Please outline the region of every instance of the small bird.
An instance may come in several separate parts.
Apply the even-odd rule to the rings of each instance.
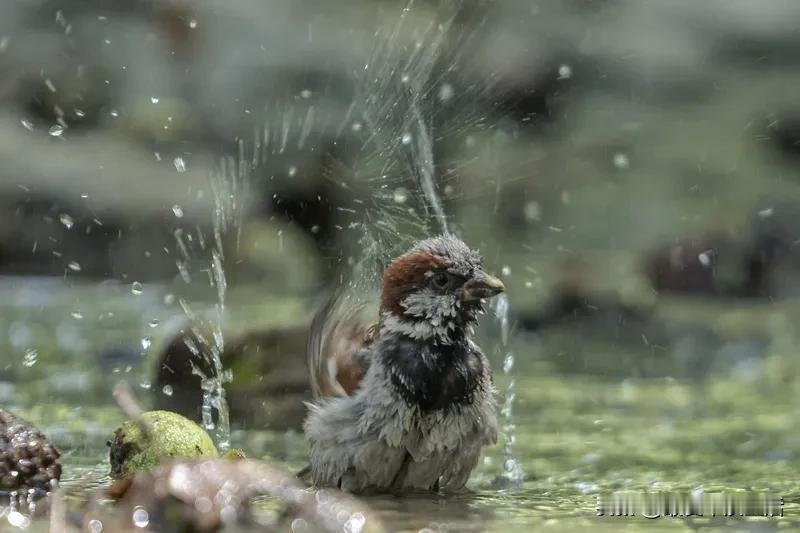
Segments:
[[[404,254],[393,260],[384,271],[378,322],[369,328],[355,320],[359,309],[342,313],[333,302],[320,312],[313,323],[307,353],[314,399],[303,428],[310,445],[310,475],[314,485],[333,487],[352,492],[401,492],[416,489],[453,492],[463,488],[477,463],[483,446],[497,441],[496,403],[489,362],[471,337],[486,300],[504,291],[504,283],[486,272],[479,254],[453,235],[447,234],[421,241]]]

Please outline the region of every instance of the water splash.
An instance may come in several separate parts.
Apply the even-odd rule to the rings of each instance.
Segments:
[[[510,488],[520,487],[524,481],[525,474],[519,461],[516,457],[514,451],[516,427],[514,423],[513,410],[515,398],[515,390],[514,369],[515,357],[513,351],[508,350],[509,327],[509,312],[510,308],[508,298],[504,293],[496,298],[494,306],[494,315],[500,327],[502,348],[506,351],[503,363],[503,373],[507,383],[504,401],[500,411],[504,441],[503,452],[503,465],[506,479]]]

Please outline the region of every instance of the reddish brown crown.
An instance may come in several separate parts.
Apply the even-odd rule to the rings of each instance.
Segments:
[[[404,311],[401,303],[406,296],[416,288],[422,285],[426,272],[446,267],[447,263],[444,258],[429,252],[417,252],[401,256],[393,261],[384,271],[380,310],[381,314],[390,312],[399,317],[403,315]]]

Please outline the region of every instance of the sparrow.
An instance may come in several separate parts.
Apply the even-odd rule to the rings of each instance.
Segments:
[[[411,490],[456,491],[464,487],[479,458],[482,447],[497,441],[496,401],[489,362],[471,336],[486,300],[504,291],[503,282],[487,273],[480,255],[450,233],[420,241],[384,269],[378,321],[370,327],[355,320],[361,310],[356,305],[342,313],[334,302],[322,309],[313,322],[307,352],[313,398],[303,427],[310,447],[309,474],[314,485],[339,488],[351,492],[402,492]]]

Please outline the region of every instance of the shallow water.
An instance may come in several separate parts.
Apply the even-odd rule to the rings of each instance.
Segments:
[[[469,483],[470,494],[447,497],[415,495],[403,498],[379,496],[365,498],[394,531],[524,531],[537,526],[555,530],[641,528],[691,530],[711,525],[741,525],[756,530],[800,527],[800,486],[796,474],[800,465],[799,414],[794,399],[800,385],[790,372],[793,306],[751,306],[733,309],[729,302],[694,304],[677,300],[664,307],[671,316],[689,316],[695,324],[704,316],[716,333],[738,316],[742,326],[734,329],[746,339],[748,328],[767,339],[763,356],[738,366],[740,371],[685,377],[677,366],[671,377],[672,354],[615,338],[560,327],[542,336],[515,334],[510,341],[516,355],[515,453],[527,477],[520,488],[508,488],[503,476],[504,441],[489,449]],[[181,315],[176,306],[163,303],[167,287],[145,286],[142,295],[133,295],[126,284],[69,287],[62,282],[5,280],[0,289],[5,294],[0,329],[9,331],[4,352],[12,355],[0,371],[2,403],[40,426],[63,451],[63,483],[70,503],[76,504],[109,481],[106,442],[122,418],[109,391],[120,378],[130,381],[143,401],[147,397],[152,357],[166,339],[171,317]],[[597,493],[609,491],[696,491],[769,490],[785,498],[785,517],[736,519],[684,518],[612,518],[595,516]],[[232,431],[232,446],[243,448],[250,457],[267,459],[294,470],[304,466],[306,445],[298,431],[272,431],[268,428],[239,429]],[[594,367],[624,361],[627,369],[620,378],[593,372],[562,372],[558,360],[566,357],[573,361],[595,356]],[[497,389],[507,390],[501,368],[503,350],[489,329],[483,344],[494,361]],[[263,301],[246,303],[240,293],[231,297],[231,322],[252,317]],[[260,502],[255,509],[267,518],[274,511],[269,502]],[[39,353],[33,366],[24,356],[32,348]],[[286,320],[302,314],[287,304]],[[151,346],[142,350],[141,338],[152,335]],[[79,306],[84,318],[77,319],[71,314]],[[97,355],[111,345],[118,352]],[[585,352],[570,352],[577,343]],[[160,326],[150,327],[154,317]]]

